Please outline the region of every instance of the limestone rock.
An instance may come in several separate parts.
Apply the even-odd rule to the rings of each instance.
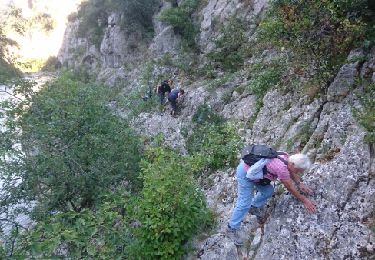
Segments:
[[[242,17],[252,25],[253,29],[256,27],[256,22],[257,17],[261,16],[267,4],[268,0],[257,0],[248,2],[235,0],[236,1],[222,0],[209,0],[206,6],[201,10],[200,14],[201,18],[200,29],[199,45],[203,52],[206,53],[210,51],[214,46],[212,39],[217,35],[219,31],[221,26],[225,23],[227,19],[234,15],[237,17]]]
[[[145,136],[154,137],[160,134],[164,135],[164,143],[169,146],[178,150],[183,154],[186,153],[184,136],[183,138],[181,131],[184,124],[179,120],[171,116],[167,113],[157,114],[142,113],[134,120],[133,125],[134,129],[140,134]]]
[[[345,64],[340,70],[334,81],[330,86],[328,89],[327,94],[327,100],[330,101],[336,101],[334,102],[340,101],[346,96],[347,96],[349,92],[351,87],[353,87],[354,83],[355,83],[355,79],[358,75],[358,70],[359,62],[349,64]]]
[[[243,98],[238,101],[227,104],[222,112],[223,116],[226,118],[230,118],[244,120],[248,120],[254,116],[256,111],[256,97],[252,95],[250,95]]]

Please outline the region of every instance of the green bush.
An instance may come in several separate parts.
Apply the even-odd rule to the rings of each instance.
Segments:
[[[355,116],[360,124],[364,127],[367,132],[365,139],[366,142],[371,143],[375,143],[375,83],[372,83],[364,88],[364,91],[359,97],[362,107],[358,109],[354,109],[353,111]]]
[[[304,57],[305,61],[309,63],[315,62],[315,66],[320,75],[328,79],[333,76],[333,72],[345,59],[349,51],[355,47],[363,44],[373,29],[367,18],[372,17],[367,5],[368,0],[358,0],[354,1],[348,0],[310,0],[306,1],[284,0],[273,0],[270,5],[270,9],[266,18],[260,25],[260,29],[259,38],[269,46],[274,46],[285,47],[292,50],[297,58]],[[371,38],[372,42],[375,38]]]
[[[113,193],[103,197],[99,206],[95,210],[85,209],[79,212],[71,211],[58,213],[50,216],[40,221],[29,231],[22,232],[18,238],[14,249],[10,245],[6,245],[7,253],[3,257],[11,255],[16,259],[55,259],[59,258],[80,259],[111,259],[126,258],[126,252],[125,248],[131,243],[131,239],[129,231],[129,224],[128,211],[129,199],[127,195],[122,193]]]
[[[157,78],[153,73],[154,68],[155,64],[152,62],[148,62],[141,70],[140,80],[139,81],[140,85],[137,83],[125,81],[120,84],[120,87],[133,85],[128,92],[121,96],[115,98],[118,100],[117,105],[125,110],[127,114],[128,118],[132,118],[137,117],[140,113],[153,111],[159,107],[160,103],[159,99],[155,91],[155,87],[158,83]]]
[[[125,30],[129,32],[140,32],[146,34],[153,33],[153,16],[155,12],[159,8],[160,2],[159,0],[129,0],[125,1],[121,0],[106,0],[105,4],[108,10],[112,11],[121,11],[124,15],[120,25]]]
[[[205,169],[215,170],[230,166],[231,167],[237,163],[237,153],[239,148],[240,140],[236,126],[233,124],[228,122],[221,125],[209,125],[209,124],[197,126],[194,130],[193,134],[187,139],[187,148],[193,157],[193,161],[196,160]]]
[[[198,108],[197,112],[193,116],[193,120],[196,124],[193,129],[193,133],[187,138],[187,150],[192,157],[188,159],[193,163],[194,172],[196,173],[206,169],[214,170],[230,166],[234,166],[237,161],[237,153],[240,142],[240,138],[238,134],[237,128],[234,123],[227,122],[221,117],[213,112],[210,108],[205,105]]]
[[[198,230],[211,222],[211,215],[206,207],[203,195],[198,188],[190,172],[189,164],[184,163],[184,158],[172,152],[162,148],[150,148],[146,153],[147,157],[147,161],[142,161],[142,177],[144,184],[141,199],[138,201],[136,211],[136,219],[140,222],[139,227],[134,230],[135,237],[135,242],[129,249],[131,259],[180,259],[186,252],[186,244]]]
[[[254,65],[250,67],[249,72],[250,70],[250,78],[248,87],[251,92],[257,97],[257,107],[260,108],[263,104],[263,98],[266,93],[272,88],[276,87],[280,81],[284,71],[285,65],[280,61],[274,61],[270,63],[259,63]]]
[[[149,98],[150,89],[148,88],[151,86],[141,86],[138,90],[134,91],[120,99],[119,103],[118,103],[120,107],[125,107],[123,108],[127,111],[128,119],[136,117],[143,112],[150,112],[155,110],[159,108],[160,102],[156,93],[151,88],[151,97]],[[147,96],[147,100],[142,99]]]
[[[79,18],[79,26],[77,32],[77,36],[82,37],[86,37],[89,42],[99,47],[104,35],[104,30],[107,25],[108,14],[107,2],[110,2],[107,0],[92,0],[86,1],[81,3],[78,10],[77,14],[77,18]]]
[[[13,66],[14,65],[8,63],[4,60],[1,57],[0,60],[0,84],[4,84],[5,83],[9,80],[16,77],[20,76],[20,71]]]
[[[213,111],[212,110],[208,105],[204,104],[205,105],[200,105],[197,110],[194,114],[192,118],[192,122],[194,123],[203,125],[204,124],[212,124],[219,125],[225,122],[224,118]]]
[[[230,18],[227,24],[221,28],[219,37],[214,40],[215,45],[215,49],[209,53],[208,53],[207,57],[212,63],[213,67],[218,67],[224,70],[233,72],[239,69],[243,65],[245,57],[248,55],[248,46],[246,36],[245,38],[246,27],[243,21],[239,19],[235,17]]]
[[[232,80],[237,76],[236,73],[227,73],[219,77],[213,77],[209,82],[207,85],[207,89],[211,91],[215,91],[215,89],[222,87],[228,82]],[[207,78],[210,78],[210,75],[208,74],[204,75],[209,77]]]
[[[159,17],[160,20],[172,26],[173,26],[175,33],[181,35],[185,47],[196,48],[195,38],[198,32],[198,29],[193,20],[192,17],[193,12],[196,10],[199,4],[199,0],[186,0],[181,3],[181,5],[177,7],[173,7],[166,9],[162,11]]]
[[[61,64],[57,57],[55,56],[50,56],[45,62],[42,68],[40,69],[43,71],[52,71],[52,72],[57,70],[61,68]]]
[[[22,19],[18,19],[19,17],[19,13],[11,10],[6,10],[10,8],[6,8],[0,14],[0,18],[5,21],[6,20],[7,22],[0,25],[0,84],[4,84],[6,81],[18,76],[21,74],[19,70],[15,68],[14,63],[10,58],[9,51],[11,46],[13,48],[17,47],[17,42],[7,37],[6,33],[9,33],[9,29],[8,27],[12,28],[20,33],[24,32],[24,24]]]
[[[86,84],[72,80],[70,75],[63,75],[58,79],[44,86],[39,92],[32,93],[33,86],[25,84],[17,85],[13,92],[24,96],[23,100],[14,99],[3,103],[3,107],[7,112],[6,131],[1,132],[1,168],[6,180],[3,189],[10,193],[13,199],[39,201],[33,212],[39,216],[54,210],[64,211],[70,209],[77,211],[91,207],[94,203],[99,192],[106,190],[124,180],[128,182],[128,189],[139,187],[137,179],[140,156],[140,144],[139,139],[128,126],[126,122],[115,115],[107,105],[109,98],[108,89],[94,84]],[[19,184],[13,183],[14,179],[22,179]],[[15,160],[7,160],[5,155],[9,156]]]

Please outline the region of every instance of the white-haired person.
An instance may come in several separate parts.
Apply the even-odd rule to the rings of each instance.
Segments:
[[[250,167],[242,159],[239,163],[236,174],[238,185],[238,195],[236,205],[233,211],[230,219],[228,223],[228,233],[236,245],[242,245],[243,241],[238,232],[242,221],[250,210],[250,213],[258,217],[264,213],[263,207],[267,201],[272,195],[274,191],[274,187],[271,185],[271,181],[279,180],[291,194],[301,201],[307,210],[311,213],[317,212],[316,206],[313,201],[306,197],[304,194],[312,193],[312,189],[302,182],[300,175],[311,166],[311,162],[307,156],[303,154],[295,154],[290,156],[287,154],[282,154],[277,158],[271,159],[267,159],[264,170],[264,178],[261,180],[251,180],[246,177],[247,172]],[[254,198],[254,189],[258,191]]]

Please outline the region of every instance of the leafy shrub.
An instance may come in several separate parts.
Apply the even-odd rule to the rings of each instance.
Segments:
[[[196,10],[199,4],[199,0],[186,0],[181,3],[181,5],[177,7],[172,7],[168,9],[163,10],[158,18],[162,21],[174,27],[174,32],[182,36],[183,42],[186,47],[190,47],[195,48],[196,46],[195,39],[198,32],[197,26],[194,23],[192,17],[193,12]]]
[[[140,146],[139,139],[128,126],[126,122],[114,115],[107,105],[108,92],[106,88],[96,85],[73,81],[69,75],[63,75],[57,80],[46,85],[37,93],[32,92],[33,86],[25,84],[17,85],[13,92],[25,96],[21,102],[16,98],[3,104],[7,112],[6,131],[2,132],[1,156],[1,168],[6,180],[3,189],[10,193],[12,198],[18,198],[22,200],[37,200],[38,204],[34,211],[39,216],[47,213],[51,210],[66,210],[71,209],[78,211],[92,206],[97,198],[96,194],[126,179],[129,183],[128,189],[137,187],[138,164],[140,159]],[[15,185],[14,179],[20,179],[23,181]],[[5,154],[15,160],[6,160]]]
[[[160,104],[157,94],[151,89],[148,88],[152,86],[141,86],[139,89],[130,93],[125,96],[120,100],[119,105],[124,108],[127,112],[128,117],[130,118],[138,116],[140,113],[145,112],[149,112],[154,110],[158,108]],[[147,100],[142,99],[147,96]],[[150,95],[150,90],[151,92],[151,98]]]
[[[20,71],[13,66],[14,65],[10,64],[1,58],[0,59],[0,84],[4,84],[6,81],[18,76],[20,76]]]
[[[211,107],[206,104],[202,105],[200,105],[197,110],[194,114],[192,118],[192,122],[198,124],[209,124],[211,123],[216,124],[220,124],[224,122],[224,118],[219,115],[213,111],[212,111]]]
[[[76,34],[80,37],[87,37],[88,41],[94,44],[99,47],[104,34],[104,29],[107,24],[107,20],[108,16],[107,11],[104,4],[107,0],[94,0],[90,1],[82,2],[80,6],[78,11],[77,16],[80,20],[79,26]]]
[[[244,22],[234,16],[233,16],[226,25],[221,28],[219,37],[214,40],[215,46],[216,48],[207,55],[208,59],[212,62],[214,67],[220,67],[221,69],[233,72],[243,65],[244,59],[247,55],[247,41],[245,36],[246,28]]]
[[[322,1],[318,0],[299,1],[291,0],[275,0],[271,2],[271,7],[266,18],[261,24],[259,38],[271,46],[285,47],[294,51],[297,57],[302,56],[306,61],[311,62],[311,58],[316,63],[316,67],[321,76],[325,72],[326,77],[331,77],[332,73],[326,72],[334,70],[343,62],[350,50],[354,47],[363,43],[368,33],[372,30],[365,18],[370,15],[366,0],[358,0],[354,1],[348,0],[341,1],[335,0],[326,0]]]
[[[237,154],[240,142],[240,138],[237,132],[237,127],[233,124],[228,122],[221,125],[210,125],[208,124],[195,127],[193,134],[187,139],[187,150],[194,156],[194,160],[196,160],[207,169],[216,170],[225,167],[234,166],[237,161]]]
[[[233,80],[234,77],[235,79],[236,73],[226,73],[220,77],[217,77],[210,80],[207,86],[207,89],[211,91],[213,91],[218,88],[221,87],[223,87],[223,85],[232,80]],[[206,74],[206,76],[210,76],[208,75]]]
[[[168,150],[160,148],[151,148],[146,151],[147,161],[142,161],[142,178],[144,182],[141,199],[137,202],[136,217],[140,224],[140,226],[134,230],[135,238],[135,243],[129,248],[131,256],[130,258],[145,259],[180,259],[186,252],[185,243],[202,227],[211,222],[211,215],[206,207],[203,195],[199,190],[190,172],[190,168],[188,164],[183,162],[184,158]]]
[[[122,193],[107,194],[103,199],[101,203],[96,210],[84,209],[79,212],[71,211],[54,214],[40,221],[29,231],[23,232],[19,238],[13,249],[8,247],[8,257],[11,253],[13,257],[19,259],[31,258],[44,259],[58,258],[81,259],[93,258],[96,259],[114,259],[127,257],[125,248],[131,243],[130,238],[127,207],[129,207],[129,197]]]
[[[137,117],[140,113],[145,112],[149,112],[159,107],[160,103],[159,99],[155,91],[155,87],[157,83],[157,79],[160,78],[160,75],[156,76],[153,73],[155,64],[152,62],[147,62],[141,70],[141,74],[139,84],[135,82],[130,82],[126,80],[120,83],[120,87],[133,85],[131,87],[127,87],[129,91],[116,98],[118,100],[117,105],[126,111],[127,118]]]
[[[229,122],[225,122],[223,118],[216,114],[207,106],[204,105],[199,107],[197,111],[193,116],[193,120],[196,124],[191,135],[188,137],[187,144],[187,150],[192,156],[191,161],[195,163],[194,168],[198,169],[193,172],[198,172],[202,169],[209,169],[213,170],[222,168],[231,165],[231,166],[235,164],[237,160],[237,153],[240,141],[237,129],[235,125]]]
[[[55,56],[50,56],[45,62],[42,68],[40,69],[43,71],[55,71],[61,68],[61,64],[57,57]]]
[[[366,142],[371,143],[375,143],[375,83],[372,83],[364,88],[364,91],[359,97],[362,107],[359,109],[354,109],[353,111],[355,116],[360,124],[366,129],[367,133],[365,139]]]
[[[8,12],[0,12],[0,18],[7,22],[0,25],[0,84],[2,84],[8,80],[12,78],[20,75],[20,71],[17,69],[15,67],[12,60],[10,58],[9,47],[13,47],[13,48],[17,46],[17,42],[7,37],[6,34],[9,30],[6,26],[13,28],[17,31],[19,27],[20,33],[24,30],[23,26],[23,22],[16,19],[16,23],[12,21],[14,20],[9,18],[17,18],[20,16],[17,14],[12,15],[8,13],[9,12],[13,13],[9,9]]]
[[[250,69],[250,73],[251,77],[250,78],[248,87],[253,94],[257,97],[257,107],[259,108],[263,105],[262,101],[264,96],[267,92],[269,90],[274,87],[279,83],[285,67],[283,63],[278,61],[274,61],[270,63],[260,63],[253,65]]]
[[[121,10],[124,14],[124,18],[122,21],[122,28],[131,31],[140,31],[144,33],[148,33],[153,32],[153,16],[156,10],[159,8],[160,2],[159,0],[130,0],[126,1],[120,0],[114,1],[112,0],[113,3],[112,10]]]
[[[192,77],[201,75],[202,72],[199,68],[197,71],[198,58],[197,53],[193,52],[188,52],[182,51],[175,55],[170,54],[172,53],[167,53],[160,58],[157,62],[158,65],[166,66],[170,66],[178,69],[180,76],[186,75],[190,78]],[[167,78],[168,76],[166,75],[161,78]]]

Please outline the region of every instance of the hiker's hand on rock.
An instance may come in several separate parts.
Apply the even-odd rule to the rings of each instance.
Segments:
[[[305,207],[309,212],[310,213],[315,213],[317,211],[316,206],[312,201],[306,198],[306,199],[303,200],[303,203]]]
[[[314,191],[312,189],[305,184],[304,183],[300,183],[299,186],[298,186],[301,192],[310,194]]]

